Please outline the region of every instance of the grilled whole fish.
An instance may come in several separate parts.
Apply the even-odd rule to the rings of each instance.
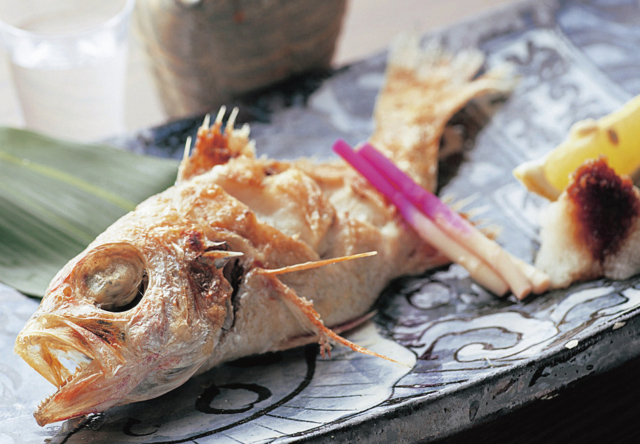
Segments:
[[[15,352],[59,389],[41,404],[34,415],[40,425],[101,411],[117,405],[158,397],[218,363],[253,354],[284,349],[318,340],[325,346],[330,337],[322,323],[339,333],[367,314],[382,289],[392,278],[442,264],[446,260],[405,225],[395,209],[342,161],[318,164],[306,159],[288,162],[256,157],[247,126],[234,130],[235,114],[230,117],[223,132],[223,112],[211,127],[204,125],[199,131],[191,157],[183,159],[176,185],[144,202],[105,231],[54,277],[39,307],[17,338]],[[511,88],[510,82],[491,72],[471,81],[482,60],[472,51],[453,58],[439,52],[419,57],[415,50],[411,55],[389,65],[387,81],[377,104],[376,142],[427,187],[433,185],[439,137],[447,120],[472,97],[486,92]],[[376,250],[377,255],[316,268],[280,274],[273,271],[300,264]]]

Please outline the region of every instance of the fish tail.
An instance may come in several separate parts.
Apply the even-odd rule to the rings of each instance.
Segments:
[[[447,122],[473,98],[490,93],[511,91],[515,84],[515,78],[506,65],[476,77],[484,62],[484,55],[477,49],[467,49],[453,55],[444,50],[439,43],[432,42],[422,49],[418,35],[402,35],[394,42],[389,59],[384,86],[378,96],[374,112],[375,130],[369,142],[392,160],[422,186],[432,191],[436,188],[439,147]]]

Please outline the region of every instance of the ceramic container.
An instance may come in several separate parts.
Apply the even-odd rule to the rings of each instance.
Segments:
[[[199,113],[214,109],[246,94],[264,88],[298,74],[311,70],[329,68],[344,14],[346,0],[137,0],[137,27],[149,58],[162,102],[168,116],[172,118]]]

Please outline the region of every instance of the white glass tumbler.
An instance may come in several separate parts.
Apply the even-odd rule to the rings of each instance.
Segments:
[[[14,82],[27,128],[66,139],[81,141],[97,141],[124,132],[124,100],[127,45],[129,25],[135,0],[1,0],[0,5],[0,36],[8,55]]]

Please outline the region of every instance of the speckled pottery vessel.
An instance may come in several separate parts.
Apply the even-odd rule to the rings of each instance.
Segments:
[[[179,117],[208,111],[253,91],[259,90],[301,73],[329,68],[344,15],[346,0],[137,0],[137,29],[141,34],[165,111],[169,117]]]

